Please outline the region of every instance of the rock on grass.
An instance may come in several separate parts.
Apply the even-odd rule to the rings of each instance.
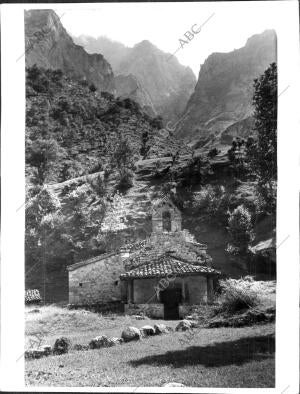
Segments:
[[[131,326],[129,326],[124,329],[121,335],[125,342],[128,342],[134,340],[139,340],[141,337],[141,333],[139,329],[135,327]]]
[[[111,347],[115,345],[116,345],[117,342],[112,339],[107,337],[106,335],[101,335],[103,336],[99,336],[92,339],[89,344],[90,349],[98,349],[104,347]]]
[[[183,320],[181,321],[180,321],[176,327],[176,331],[186,331],[192,328],[192,324],[191,321],[187,320]]]
[[[165,333],[169,332],[168,331],[167,326],[161,323],[162,324],[155,324],[154,327],[156,336],[157,335]]]

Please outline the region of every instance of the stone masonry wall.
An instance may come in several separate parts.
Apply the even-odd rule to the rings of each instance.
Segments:
[[[73,271],[69,271],[69,304],[102,303],[121,300],[121,282],[119,276],[125,272],[122,260],[122,254],[112,255],[99,260],[95,262],[79,267]]]

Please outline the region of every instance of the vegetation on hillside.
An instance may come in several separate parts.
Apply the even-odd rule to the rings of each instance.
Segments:
[[[152,155],[159,156],[169,156],[172,152],[185,148],[163,137],[158,131],[161,126],[159,121],[151,118],[141,110],[140,105],[130,99],[119,99],[107,92],[98,93],[94,85],[90,85],[84,80],[72,80],[64,75],[60,70],[47,70],[34,66],[26,70],[26,172],[28,183],[38,185],[62,182],[80,176],[105,170],[110,171],[118,162],[117,155],[121,157],[126,146],[126,160],[135,161],[142,157],[147,159],[147,152],[151,149]],[[124,166],[119,174],[121,183],[127,177],[129,168],[125,164],[126,170],[124,174]]]

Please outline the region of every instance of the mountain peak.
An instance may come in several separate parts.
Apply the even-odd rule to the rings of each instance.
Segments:
[[[272,29],[268,29],[259,34],[256,34],[248,38],[248,39],[245,46],[247,47],[248,46],[256,45],[260,43],[268,42],[269,41],[276,40],[276,31]]]
[[[114,92],[114,76],[110,65],[101,54],[89,54],[80,46],[75,44],[61,22],[62,14],[59,16],[52,10],[34,10],[26,11],[24,15],[25,19],[26,66],[29,67],[35,64],[39,67],[54,69],[60,69],[65,73],[70,76],[81,79],[85,79],[90,83],[94,83],[97,88],[101,91],[105,91]]]
[[[149,48],[153,48],[158,49],[148,40],[142,40],[142,41],[134,45],[134,48],[138,47]]]
[[[185,138],[191,142],[200,143],[204,146],[212,141],[222,141],[222,133],[230,126],[252,116],[253,110],[252,104],[253,86],[253,80],[261,75],[269,65],[276,60],[276,34],[274,30],[267,30],[262,33],[254,35],[248,39],[244,47],[225,53],[214,53],[209,55],[200,69],[198,81],[196,85],[195,90],[188,103],[183,116],[184,120],[177,127],[177,135]],[[235,127],[248,127],[250,122],[246,122]],[[245,131],[250,133],[250,129]]]

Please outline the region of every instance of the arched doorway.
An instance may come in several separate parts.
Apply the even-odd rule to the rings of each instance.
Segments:
[[[162,223],[163,231],[171,232],[171,215],[169,211],[164,211],[162,214]]]

